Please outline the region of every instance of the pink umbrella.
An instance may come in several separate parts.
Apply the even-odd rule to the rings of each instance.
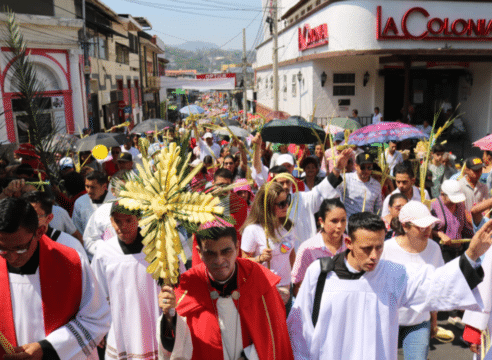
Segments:
[[[486,151],[492,151],[492,134],[491,134],[487,136],[474,142],[473,145],[480,148],[481,150]]]
[[[428,139],[429,135],[425,134],[415,127],[410,125],[398,122],[379,122],[379,123],[366,126],[355,131],[349,136],[348,144],[351,145],[364,146],[373,143],[386,143],[390,141],[402,141],[408,139]]]
[[[343,132],[344,130],[343,128],[335,125],[331,125],[329,124],[325,126],[324,130],[326,133],[330,133],[330,134],[334,135],[340,132]]]

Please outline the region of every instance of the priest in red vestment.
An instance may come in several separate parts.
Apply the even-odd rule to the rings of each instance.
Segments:
[[[247,217],[248,209],[248,205],[245,200],[230,190],[227,194],[221,194],[227,197],[225,202],[228,203],[231,217],[235,220],[234,227],[236,230],[236,235],[238,242],[238,252],[237,256],[240,258],[242,257],[240,248],[241,236],[239,232]],[[231,185],[233,181],[233,173],[227,169],[222,168],[217,170],[214,176],[213,185],[218,188]],[[193,267],[202,263],[201,257],[199,255],[195,235],[193,235],[192,262]]]
[[[52,359],[97,358],[96,346],[108,331],[111,319],[108,305],[87,263],[75,250],[53,241],[44,235],[44,227],[38,227],[38,215],[32,206],[23,199],[7,198],[0,201],[0,331],[11,346],[0,347],[0,359]]]
[[[227,360],[247,359],[252,360],[294,359],[287,330],[285,308],[276,287],[280,278],[261,265],[246,259],[237,258],[238,249],[235,229],[231,227],[219,227],[215,224],[204,233],[197,235],[198,248],[203,263],[181,275],[179,286],[174,290],[168,286],[163,287],[159,296],[159,304],[163,311],[158,328],[159,352],[159,359],[177,358],[198,360],[202,359]]]

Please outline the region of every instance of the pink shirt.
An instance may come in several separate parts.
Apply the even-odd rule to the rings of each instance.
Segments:
[[[315,236],[307,240],[301,244],[298,250],[291,275],[293,284],[302,282],[307,269],[311,263],[322,257],[331,257],[346,250],[345,240],[335,254],[328,249],[324,243],[321,233],[317,233]],[[346,237],[344,234],[344,241]]]

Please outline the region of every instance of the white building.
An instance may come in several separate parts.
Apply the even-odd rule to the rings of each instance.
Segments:
[[[278,42],[279,70],[279,110],[309,118],[313,115],[320,120],[336,116],[351,116],[352,109],[358,109],[359,116],[370,118],[376,105],[380,108],[385,120],[400,120],[411,104],[415,110],[412,122],[418,123],[427,118],[432,123],[433,115],[443,102],[450,102],[453,108],[461,104],[459,109],[471,139],[475,140],[491,132],[492,98],[492,1],[433,1],[361,0],[357,1],[315,0],[278,0],[280,22]],[[272,39],[267,26],[263,42],[257,48],[257,61],[254,66],[256,72],[257,112],[269,112],[273,107]],[[264,0],[263,5],[270,6],[271,0]]]

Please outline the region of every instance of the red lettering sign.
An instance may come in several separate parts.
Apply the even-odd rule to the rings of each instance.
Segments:
[[[320,25],[315,28],[311,29],[309,24],[305,24],[303,28],[298,28],[298,45],[299,51],[302,51],[320,46],[328,44],[328,33],[327,24]]]
[[[400,28],[398,28],[398,22],[392,17],[388,17],[384,22],[382,16],[382,6],[377,6],[377,34],[376,38],[379,40],[407,40],[456,41],[492,41],[492,19],[455,19],[432,17],[427,10],[421,7],[414,7],[408,10],[403,16],[400,22]],[[421,20],[421,31],[412,33],[407,26],[409,18]]]
[[[215,73],[213,74],[204,74],[196,75],[196,79],[206,80],[219,79],[230,78],[234,78],[235,84],[236,87],[236,74],[234,73]]]

